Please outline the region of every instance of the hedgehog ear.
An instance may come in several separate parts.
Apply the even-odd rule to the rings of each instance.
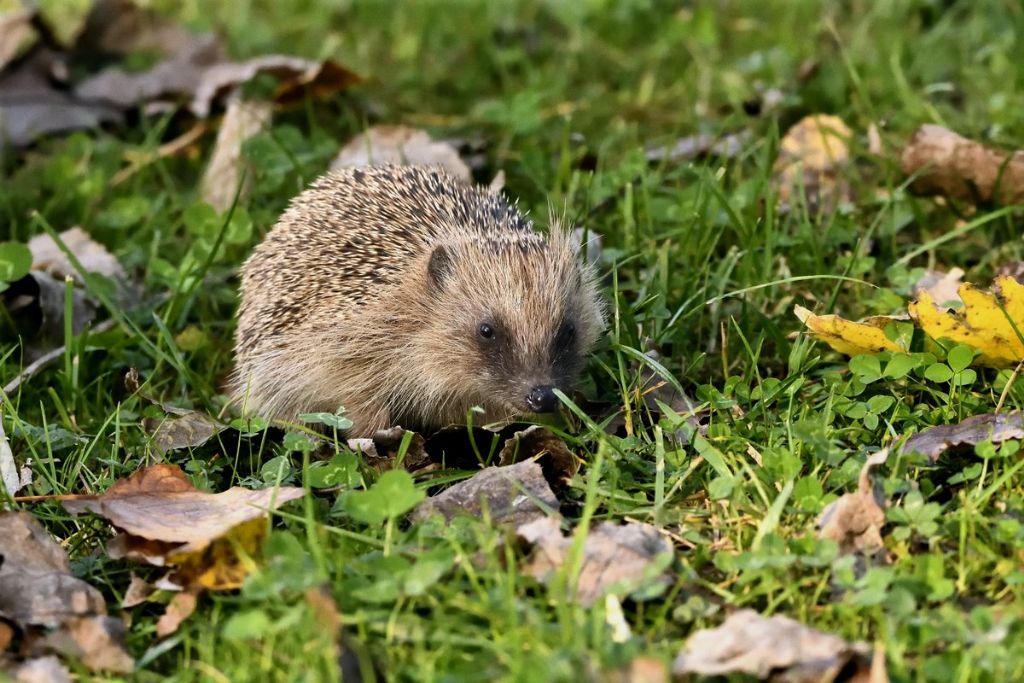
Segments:
[[[449,248],[443,245],[439,245],[434,248],[431,254],[427,267],[430,278],[434,286],[439,289],[443,288],[446,281],[452,274],[454,267],[454,256]]]

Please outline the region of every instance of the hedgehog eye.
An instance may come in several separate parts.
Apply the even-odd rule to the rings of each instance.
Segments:
[[[576,332],[576,327],[574,323],[570,321],[565,321],[561,326],[558,333],[558,341],[562,344],[566,344],[570,342],[574,339]]]
[[[491,325],[487,323],[482,323],[478,329],[479,336],[483,339],[488,340],[493,339],[495,335],[495,331]]]

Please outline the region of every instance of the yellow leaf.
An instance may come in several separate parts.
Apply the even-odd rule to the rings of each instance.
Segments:
[[[919,300],[909,306],[909,312],[923,331],[935,340],[947,339],[955,343],[967,345],[981,352],[977,362],[994,367],[1006,367],[1014,365],[1024,359],[1024,342],[1020,333],[1024,332],[1024,286],[1010,277],[998,277],[994,284],[1001,294],[1001,302],[994,294],[982,291],[969,283],[961,286],[958,291],[965,305],[962,309],[952,312],[937,308],[931,296],[925,291],[920,291]]]
[[[837,352],[851,356],[862,354],[872,354],[887,350],[907,352],[906,346],[889,339],[885,334],[885,326],[899,319],[882,316],[871,317],[861,322],[850,321],[835,315],[818,316],[802,306],[795,306],[794,314],[805,324],[812,335],[827,344]]]

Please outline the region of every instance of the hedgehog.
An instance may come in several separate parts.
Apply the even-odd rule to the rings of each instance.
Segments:
[[[353,423],[348,436],[366,436],[393,425],[423,431],[474,420],[488,423],[555,411],[559,404],[555,389],[567,391],[577,379],[606,321],[594,270],[580,258],[571,232],[554,220],[547,236],[535,231],[532,222],[503,197],[450,176],[440,168],[384,165],[332,171],[315,181],[291,203],[242,267],[231,394],[244,413],[290,422],[303,413],[342,411]]]

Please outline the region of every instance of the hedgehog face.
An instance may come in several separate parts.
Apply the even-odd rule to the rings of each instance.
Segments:
[[[514,237],[436,246],[426,264],[431,291],[427,356],[437,363],[430,374],[451,379],[445,392],[454,414],[480,404],[490,419],[503,419],[517,414],[551,412],[559,406],[554,390],[568,391],[577,378],[604,322],[592,275],[581,267],[567,235],[555,234],[549,242],[533,232]]]

